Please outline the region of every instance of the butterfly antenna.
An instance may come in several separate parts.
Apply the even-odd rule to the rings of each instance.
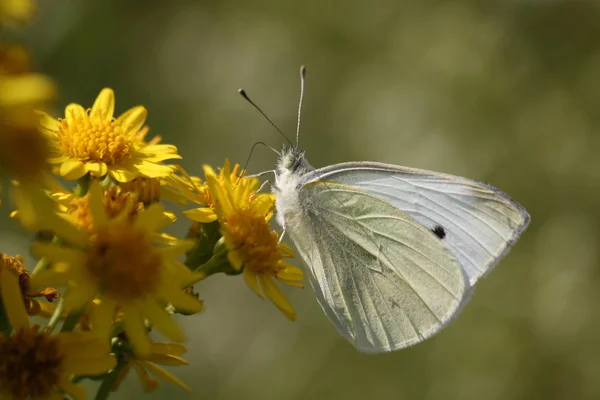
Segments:
[[[305,66],[301,66],[300,70],[301,86],[300,97],[298,109],[297,125],[296,136],[296,148],[298,148],[299,144],[299,136],[300,128],[301,114],[302,106],[304,98],[304,94],[306,74],[306,68]]]
[[[293,144],[275,123],[263,112],[261,108],[256,105],[249,97],[245,91],[244,89],[238,89],[238,93],[256,109],[280,134],[292,147],[294,145]]]
[[[236,185],[237,185],[245,174],[245,170],[246,171],[250,161],[252,155],[255,149],[258,145],[262,145],[268,148],[272,151],[279,156],[280,155],[279,151],[278,151],[264,142],[259,141],[259,142],[254,143],[254,144],[251,149],[246,161],[242,170],[242,172],[238,178]]]

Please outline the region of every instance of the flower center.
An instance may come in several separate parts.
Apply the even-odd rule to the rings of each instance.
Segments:
[[[254,214],[251,210],[243,209],[237,211],[229,217],[225,223],[227,227],[226,240],[229,248],[239,253],[243,261],[244,268],[251,268],[256,274],[265,273],[269,273],[274,275],[282,268],[277,264],[281,259],[278,247],[279,241],[276,233],[270,230],[264,216]]]
[[[19,399],[34,398],[47,398],[59,383],[62,372],[62,363],[64,358],[57,339],[46,334],[39,333],[35,330],[29,329],[22,329],[8,337],[0,337],[0,393],[6,393],[11,398]]]
[[[94,232],[93,219],[89,207],[89,193],[82,197],[75,197],[70,201],[69,215],[72,221],[80,228],[88,232]],[[109,218],[113,218],[120,214],[123,209],[128,205],[128,200],[132,193],[123,193],[117,186],[104,191],[103,196],[103,203],[107,214]],[[131,210],[131,217],[143,209],[141,204]]]
[[[154,178],[138,177],[129,182],[124,182],[120,183],[120,187],[123,192],[132,192],[137,194],[139,201],[148,204],[155,203],[160,201],[160,189],[161,187],[159,178]]]
[[[86,114],[82,116],[71,115],[70,120],[64,119],[60,120],[58,131],[58,136],[62,152],[80,160],[102,162],[109,164],[116,164],[126,159],[131,157],[133,150],[133,142],[131,138],[127,136],[120,125],[113,120],[108,121],[98,118],[93,118]]]
[[[125,220],[118,225],[112,224],[97,231],[88,254],[87,268],[90,273],[100,284],[106,294],[116,299],[125,300],[138,299],[147,295],[155,293],[160,281],[160,273],[162,262],[162,255],[153,244],[151,238],[145,230],[136,227],[129,221]]]

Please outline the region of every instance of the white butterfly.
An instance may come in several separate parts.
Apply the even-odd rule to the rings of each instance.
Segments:
[[[491,271],[529,224],[530,217],[526,210],[503,192],[484,183],[446,174],[372,162],[343,163],[315,170],[306,160],[297,145],[284,147],[279,154],[273,190],[276,195],[277,220],[291,238],[310,271],[310,281],[319,303],[340,334],[349,340],[359,351],[373,353],[396,350],[418,343],[440,331],[466,304],[478,279]],[[303,99],[305,70],[303,67],[300,107]],[[240,90],[241,94],[266,117],[264,113]]]
[[[477,280],[492,270],[528,225],[530,217],[526,210],[500,190],[480,182],[441,173],[371,162],[356,162],[339,164],[315,170],[307,162],[302,152],[294,147],[283,149],[277,165],[275,188],[278,221],[290,237],[310,270],[310,280],[319,303],[340,334],[349,340],[359,351],[373,353],[400,349],[420,342],[440,331],[465,305]]]

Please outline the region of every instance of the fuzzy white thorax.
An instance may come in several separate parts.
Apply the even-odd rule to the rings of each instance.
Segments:
[[[312,171],[313,169],[304,158],[304,153],[296,148],[292,147],[283,147],[276,167],[275,184],[273,191],[276,195],[276,207],[277,213],[276,217],[280,226],[285,229],[287,225],[294,224],[302,210],[299,203],[299,188],[306,173]]]

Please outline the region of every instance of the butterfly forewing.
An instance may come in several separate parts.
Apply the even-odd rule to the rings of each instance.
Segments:
[[[300,212],[288,231],[297,248],[311,269],[311,284],[322,307],[339,332],[363,352],[379,352],[399,349],[419,342],[439,331],[460,307],[468,285],[467,278],[454,256],[436,235],[410,216],[378,197],[347,185],[318,181],[299,187]]]
[[[508,250],[526,227],[529,221],[529,216],[525,209],[498,189],[483,183],[455,176],[427,171],[377,163],[361,162],[340,164],[318,170],[311,177],[344,184],[369,193],[380,198],[413,218],[429,230],[436,232],[438,237],[457,259],[467,274],[471,286],[483,275],[490,271]]]

